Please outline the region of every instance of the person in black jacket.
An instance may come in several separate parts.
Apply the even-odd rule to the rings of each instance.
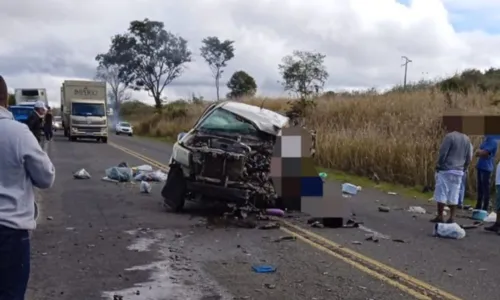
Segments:
[[[41,142],[42,135],[43,129],[43,123],[45,112],[46,111],[45,104],[41,101],[37,101],[35,104],[34,110],[28,118],[26,123],[28,126],[31,132],[32,132],[39,143]]]
[[[52,139],[53,135],[53,117],[52,112],[50,107],[47,107],[47,111],[45,115],[44,122],[44,131],[46,140],[49,141]]]

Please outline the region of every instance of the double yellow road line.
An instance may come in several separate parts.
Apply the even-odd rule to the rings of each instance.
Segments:
[[[391,267],[357,252],[347,248],[311,231],[283,220],[281,230],[288,234],[294,236],[298,239],[323,252],[348,264],[363,272],[372,276],[387,284],[397,288],[416,299],[423,300],[432,300],[436,299],[449,300],[462,300],[462,299]],[[107,144],[141,160],[157,168],[168,172],[169,168],[167,165],[124,147],[111,142]]]

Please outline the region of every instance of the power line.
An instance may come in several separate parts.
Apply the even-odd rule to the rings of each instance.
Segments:
[[[412,62],[412,60],[405,56],[400,57],[406,61],[400,66],[404,66],[404,81],[403,85],[404,89],[406,89],[407,83],[407,76],[408,64]]]

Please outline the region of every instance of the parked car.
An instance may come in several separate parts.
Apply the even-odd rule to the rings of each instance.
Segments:
[[[56,132],[58,130],[62,129],[62,120],[61,116],[54,116],[53,123],[53,131]]]
[[[239,102],[225,101],[212,104],[204,111],[192,129],[186,133],[179,133],[177,140],[173,147],[169,165],[170,167],[168,178],[161,192],[164,199],[164,204],[174,211],[180,211],[184,206],[186,199],[211,199],[239,205],[247,203],[262,203],[271,207],[281,201],[274,187],[270,173],[271,160],[277,136],[281,135],[282,128],[289,125],[289,118],[276,112]]]
[[[118,122],[115,127],[115,131],[116,135],[125,134],[132,136],[133,134],[133,129],[130,123],[126,122]]]

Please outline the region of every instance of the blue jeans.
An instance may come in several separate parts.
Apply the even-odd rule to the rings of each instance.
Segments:
[[[24,300],[30,273],[30,238],[27,230],[18,230],[5,227],[0,225],[0,300]]]
[[[490,197],[490,183],[491,173],[492,172],[483,170],[477,169],[477,200],[475,208],[488,211],[489,207]]]

